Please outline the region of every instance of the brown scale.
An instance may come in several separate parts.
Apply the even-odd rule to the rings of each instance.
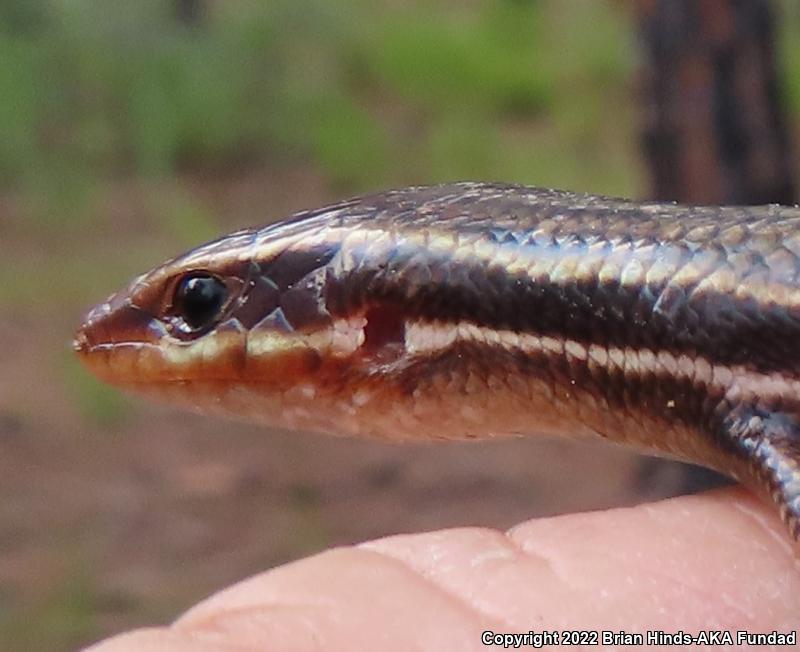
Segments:
[[[76,337],[75,349],[92,370],[111,382],[210,412],[221,411],[279,426],[387,438],[461,438],[542,433],[605,438],[715,468],[745,482],[775,502],[794,539],[800,538],[800,209],[779,207],[723,208],[649,204],[517,186],[467,183],[389,191],[298,214],[285,222],[231,234],[163,264],[90,312]]]

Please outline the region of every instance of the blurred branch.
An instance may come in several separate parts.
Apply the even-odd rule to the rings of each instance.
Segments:
[[[779,77],[775,60],[774,10],[770,0],[638,0],[635,4],[645,57],[641,83],[645,113],[643,147],[651,172],[651,197],[693,203],[731,203],[735,204],[792,203],[796,201],[792,151],[781,99]]]

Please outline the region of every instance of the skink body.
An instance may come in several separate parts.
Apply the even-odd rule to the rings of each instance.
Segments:
[[[629,201],[510,185],[463,183],[384,192],[301,213],[281,223],[237,232],[193,250],[145,274],[92,310],[76,336],[75,349],[94,372],[111,382],[210,412],[226,412],[281,427],[398,439],[473,438],[506,435],[548,434],[602,438],[717,469],[751,486],[776,505],[796,541],[800,531],[800,209],[783,207],[690,207]]]

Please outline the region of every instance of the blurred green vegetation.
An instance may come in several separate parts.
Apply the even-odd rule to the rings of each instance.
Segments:
[[[628,95],[632,36],[625,13],[605,3],[504,0],[476,3],[285,0],[208,3],[199,24],[187,25],[176,19],[174,3],[161,0],[98,3],[91,0],[5,0],[0,11],[0,184],[19,189],[32,214],[44,220],[83,226],[94,212],[88,209],[102,184],[121,177],[162,178],[199,169],[231,170],[256,164],[280,165],[298,161],[315,166],[340,192],[353,192],[382,185],[461,178],[505,179],[623,193],[633,192],[637,178],[620,131],[634,115]]]
[[[59,649],[74,648],[84,643],[96,629],[95,616],[102,601],[93,593],[88,565],[79,566],[77,563],[64,577],[57,580],[49,591],[23,612],[0,612],[0,644],[4,649],[15,650],[19,649],[32,650]]]
[[[388,184],[425,183],[458,178],[496,179],[634,195],[640,180],[635,154],[635,109],[631,87],[635,37],[624,5],[576,0],[498,0],[464,3],[432,1],[286,0],[199,3],[206,8],[198,24],[181,23],[170,0],[98,3],[91,0],[3,0],[0,13],[0,187],[19,189],[34,218],[82,227],[97,212],[88,210],[103,184],[122,177],[168,178],[176,173],[204,169],[229,171],[258,164],[278,165],[300,162],[314,166],[339,192],[355,192]],[[793,112],[800,111],[800,38],[783,38],[786,90]],[[797,7],[785,1],[782,30],[795,35],[800,22]]]
[[[782,65],[780,71],[782,75],[781,81],[783,85],[782,89],[793,123],[800,114],[800,4],[789,0],[783,0],[778,4],[781,11],[778,26],[781,35],[779,55],[779,60]]]

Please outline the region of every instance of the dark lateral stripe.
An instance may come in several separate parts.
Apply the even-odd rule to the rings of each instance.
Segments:
[[[329,278],[326,288],[328,308],[339,317],[370,302],[383,301],[397,306],[408,318],[451,323],[469,321],[483,327],[593,342],[607,346],[662,349],[704,357],[720,364],[741,364],[762,372],[800,368],[800,316],[796,310],[776,303],[762,304],[752,298],[741,299],[709,288],[691,294],[692,288],[664,282],[633,287],[623,285],[616,279],[602,283],[597,279],[552,281],[546,276],[534,279],[525,274],[510,275],[503,267],[464,261],[453,262],[446,255],[399,245],[391,250],[378,252],[364,251],[359,264],[342,276]]]

